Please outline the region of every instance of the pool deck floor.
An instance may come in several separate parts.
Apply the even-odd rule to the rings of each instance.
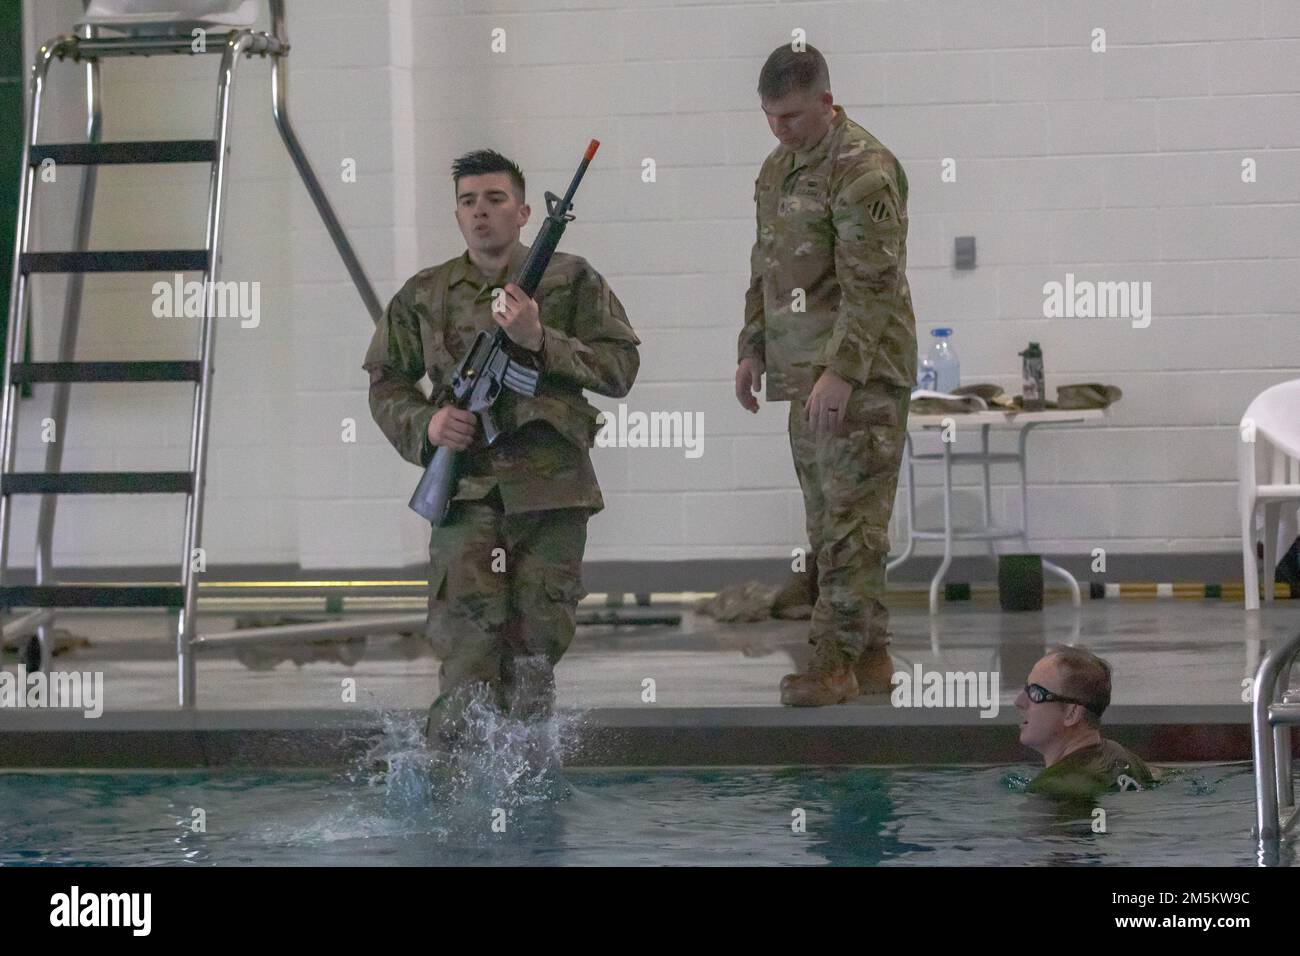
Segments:
[[[1057,594],[1041,612],[1002,613],[993,596],[946,604],[931,618],[920,594],[891,593],[892,653],[898,670],[997,672],[999,713],[982,718],[977,708],[895,708],[884,694],[833,707],[797,710],[780,706],[776,687],[808,654],[806,621],[719,624],[684,607],[654,607],[650,612],[682,613],[680,627],[583,627],[557,670],[560,708],[578,714],[569,764],[606,766],[830,764],[1031,763],[1035,756],[1018,743],[1014,699],[1034,661],[1052,644],[1082,644],[1112,662],[1115,688],[1103,731],[1151,760],[1171,762],[1250,759],[1249,707],[1243,700],[1244,687],[1269,647],[1300,630],[1300,601],[1281,601],[1249,613],[1238,602],[1168,599],[1086,599],[1078,610]],[[57,655],[54,670],[104,672],[104,713],[90,720],[76,710],[0,708],[0,767],[127,767],[338,766],[362,752],[379,731],[384,714],[421,714],[436,694],[438,662],[428,651],[409,658],[393,637],[370,637],[363,658],[353,666],[324,660],[251,671],[227,649],[199,655],[197,708],[178,709],[172,617],[160,614],[94,612],[63,615],[57,626],[90,643]],[[200,614],[201,633],[230,629],[232,614]],[[355,679],[355,702],[343,700],[346,678]],[[647,679],[653,681],[654,701],[644,700]],[[10,648],[3,669],[18,666]]]

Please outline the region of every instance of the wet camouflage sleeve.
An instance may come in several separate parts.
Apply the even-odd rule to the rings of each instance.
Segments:
[[[624,308],[603,277],[590,268],[584,268],[576,279],[573,335],[569,335],[551,326],[545,328],[542,364],[544,376],[566,381],[605,396],[618,398],[628,395],[639,368],[638,339],[630,326]]]
[[[410,282],[393,297],[377,325],[363,364],[370,376],[369,401],[372,416],[388,439],[406,461],[426,467],[435,450],[427,438],[429,424],[436,410],[450,401],[440,380],[433,382],[433,401],[426,397],[417,384],[426,373],[418,316],[408,296],[411,287]]]
[[[861,164],[851,167],[831,189],[832,221],[835,231],[835,273],[842,293],[833,330],[822,351],[819,364],[832,368],[844,379],[861,386],[871,378],[871,367],[884,332],[895,316],[910,313],[903,271],[906,233],[901,212],[906,194],[900,196],[900,185],[890,172],[874,164]]]
[[[738,348],[738,362],[750,357],[765,358],[765,307],[763,291],[763,259],[760,240],[757,235],[751,253],[751,277],[745,297],[744,325],[739,337]],[[755,184],[754,199],[757,220],[758,214],[758,180]]]

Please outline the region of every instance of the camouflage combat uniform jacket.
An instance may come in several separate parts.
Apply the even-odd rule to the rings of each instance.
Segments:
[[[764,359],[768,401],[805,400],[824,367],[830,367],[855,386],[875,382],[913,388],[916,376],[917,347],[910,291],[905,275],[908,183],[902,167],[889,150],[835,105],[831,127],[820,142],[802,154],[781,144],[766,158],[756,182],[757,236],[751,255],[751,279],[745,302],[745,323],[738,342],[738,359],[754,356]],[[804,311],[798,311],[797,290],[802,290]]]
[[[505,389],[491,410],[502,437],[489,449],[479,426],[472,447],[461,455],[455,500],[481,499],[497,487],[507,514],[558,508],[584,507],[598,512],[604,505],[588,454],[598,430],[597,411],[582,395],[583,388],[614,398],[628,393],[639,368],[638,340],[629,323],[624,308],[601,275],[579,256],[556,252],[535,294],[545,338],[540,355],[515,350],[542,368],[538,395],[527,399]],[[377,326],[363,365],[370,375],[369,397],[372,416],[404,459],[425,467],[436,451],[427,438],[428,425],[436,409],[451,402],[451,378],[479,330],[493,332],[498,328],[491,314],[492,291],[518,272],[528,249],[518,242],[506,269],[496,277],[484,277],[465,254],[414,275],[392,299]],[[427,373],[433,386],[427,399],[416,383]]]

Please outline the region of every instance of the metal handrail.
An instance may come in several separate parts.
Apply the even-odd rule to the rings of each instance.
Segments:
[[[373,321],[378,324],[383,308],[323,190],[289,120],[287,104],[287,61],[282,54],[273,58],[271,66],[272,114],[287,150],[337,250]],[[276,40],[286,55],[290,47],[283,0],[269,0],[273,30]]]
[[[190,454],[190,470],[194,481],[191,493],[187,498],[185,530],[181,557],[182,565],[183,602],[177,625],[178,697],[181,707],[193,707],[196,693],[196,667],[192,643],[195,635],[196,588],[193,554],[201,539],[206,470],[212,367],[216,325],[211,314],[212,301],[205,296],[200,338],[200,381],[194,393]],[[228,154],[230,104],[235,68],[251,37],[251,31],[237,31],[229,35],[224,45],[217,90],[215,126],[216,155],[211,168],[207,223],[205,229],[208,260],[204,288],[212,288],[219,279],[222,213],[224,208],[226,159]]]
[[[1300,713],[1282,704],[1293,666],[1300,651],[1300,632],[1267,653],[1255,676],[1252,709],[1252,735],[1256,797],[1256,832],[1261,843],[1266,846],[1276,844],[1287,830],[1294,826],[1300,813],[1296,806],[1291,756],[1292,746],[1291,726],[1300,722]]]
[[[0,414],[0,472],[12,472],[15,457],[17,430],[17,404],[12,379],[12,361],[26,351],[30,312],[29,277],[20,268],[21,255],[28,247],[36,172],[30,162],[31,150],[37,143],[41,108],[49,69],[55,58],[62,59],[79,38],[67,34],[44,43],[37,53],[30,77],[30,108],[25,117],[18,210],[11,282],[12,294],[9,307],[3,380],[3,399]],[[49,657],[49,615],[29,615],[5,628],[9,637],[23,632],[33,622],[41,650],[41,666]],[[8,555],[8,529],[11,522],[13,503],[9,495],[0,495],[0,584],[4,581]],[[52,536],[53,514],[47,512],[43,495],[38,529]],[[37,575],[42,571],[41,555],[50,555],[50,540],[37,541]],[[56,436],[63,437],[63,422],[56,419]],[[93,131],[98,127],[91,121],[87,131]],[[88,96],[93,97],[93,86],[88,86]],[[83,179],[82,199],[86,196]]]
[[[58,495],[48,494],[40,498],[35,556],[35,583],[39,586],[53,581],[52,539],[58,500]],[[58,349],[60,360],[70,360],[74,354],[81,316],[81,306],[84,287],[84,273],[74,272],[69,275]],[[78,201],[78,210],[73,249],[84,252],[89,246],[98,169],[95,165],[84,166]],[[49,473],[61,472],[64,444],[63,438],[71,391],[70,382],[58,382],[55,387],[51,416],[55,422],[57,440],[47,445],[44,470]],[[102,124],[99,68],[95,60],[86,63],[86,95],[87,99],[86,138],[87,143],[99,143]],[[36,632],[41,670],[46,670],[53,653],[53,627],[51,618],[42,622]],[[85,26],[86,40],[95,38],[95,27]]]

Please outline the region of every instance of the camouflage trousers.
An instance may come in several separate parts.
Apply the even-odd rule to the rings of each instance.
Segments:
[[[484,500],[454,501],[447,523],[433,529],[430,544],[429,613],[427,633],[436,655],[440,657],[440,696],[430,710],[430,733],[455,720],[473,695],[486,696],[500,711],[525,719],[549,715],[554,698],[553,669],[574,638],[577,604],[584,595],[581,573],[589,508],[568,508],[504,515],[499,494],[494,490]]]
[[[843,434],[814,436],[801,401],[791,401],[789,428],[793,458],[804,499],[808,537],[817,559],[819,595],[812,614],[810,640],[815,644],[827,642],[855,659],[866,649],[887,646],[889,613],[882,601],[886,582],[885,564],[889,548],[888,532],[905,442],[910,390],[878,382],[853,389],[846,412]]]

